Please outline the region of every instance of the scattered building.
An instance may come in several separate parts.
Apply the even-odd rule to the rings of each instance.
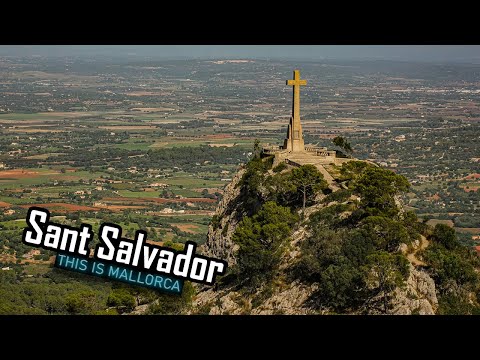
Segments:
[[[150,187],[157,187],[164,188],[168,187],[168,184],[160,183],[154,183],[150,184]]]

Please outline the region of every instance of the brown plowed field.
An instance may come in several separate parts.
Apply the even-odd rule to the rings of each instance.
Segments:
[[[34,206],[44,208],[48,210],[54,210],[58,212],[65,212],[88,211],[97,211],[101,209],[97,207],[94,207],[86,206],[71,204],[63,203],[45,203],[41,204],[34,204],[18,205],[23,208],[28,208]]]
[[[135,198],[113,197],[107,197],[102,200],[109,202],[109,201],[114,202],[142,203],[142,204],[150,202],[161,203],[175,203],[173,202],[181,203],[185,202],[200,203],[214,203],[217,201],[213,199],[203,198],[191,198],[175,199],[153,198]]]
[[[11,179],[30,178],[38,176],[38,172],[31,171],[20,169],[16,169],[14,170],[10,170],[0,171],[0,180],[3,179]]]

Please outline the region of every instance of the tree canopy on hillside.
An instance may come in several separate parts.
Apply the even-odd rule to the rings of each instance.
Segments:
[[[284,250],[284,246],[286,241],[290,235],[292,227],[298,220],[298,216],[292,213],[290,209],[285,207],[280,206],[273,202],[266,202],[257,213],[252,217],[245,217],[241,222],[233,235],[232,239],[235,244],[239,245],[238,256],[238,266],[242,279],[254,288],[260,284],[264,279],[269,278],[277,267]]]

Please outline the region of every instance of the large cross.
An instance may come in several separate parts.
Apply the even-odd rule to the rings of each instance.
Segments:
[[[290,86],[293,86],[293,96],[294,94],[293,102],[292,115],[294,119],[295,120],[299,121],[300,117],[300,86],[307,85],[307,81],[305,80],[300,80],[300,71],[298,70],[294,70],[294,79],[292,80],[287,80],[286,84]]]

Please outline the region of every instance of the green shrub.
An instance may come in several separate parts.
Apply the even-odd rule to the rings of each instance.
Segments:
[[[436,242],[442,244],[446,248],[450,250],[454,249],[461,244],[459,243],[454,229],[444,224],[436,224],[431,239]]]
[[[211,224],[213,228],[214,231],[218,229],[219,225],[220,225],[221,217],[217,215],[213,215],[212,219],[211,220]]]
[[[288,166],[283,162],[281,163],[275,167],[273,168],[273,172],[276,173],[278,173],[288,168]]]
[[[136,302],[134,297],[127,289],[123,288],[115,289],[109,294],[107,300],[107,305],[119,308],[124,308],[130,311],[136,306]]]
[[[340,189],[339,191],[333,192],[325,197],[322,201],[322,203],[324,203],[328,204],[328,203],[336,201],[337,202],[341,202],[345,201],[352,195],[352,191],[347,189]]]
[[[229,225],[227,222],[224,228],[223,228],[221,233],[224,238],[227,234],[229,229]]]

